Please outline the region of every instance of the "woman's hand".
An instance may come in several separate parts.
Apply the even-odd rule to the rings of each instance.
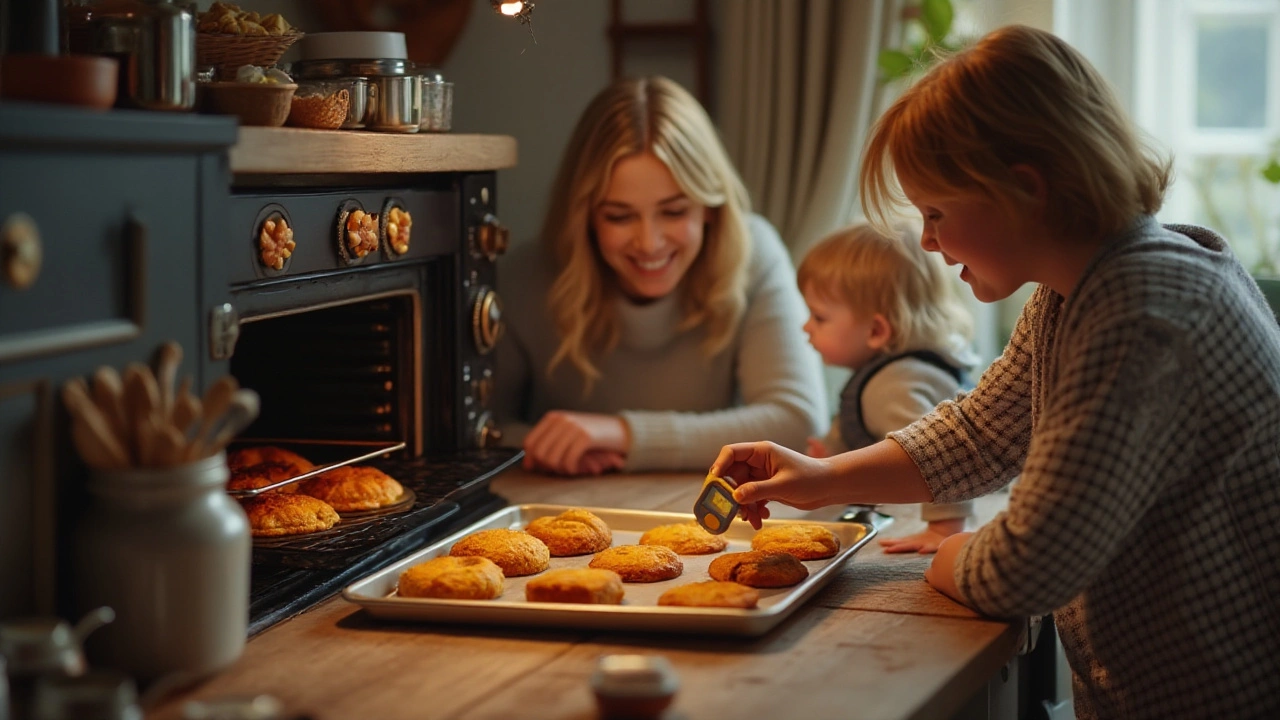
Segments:
[[[597,474],[621,467],[630,443],[629,432],[625,422],[617,416],[567,411],[551,411],[546,414],[527,435],[524,442],[525,457],[523,464],[526,470],[551,472],[566,475]]]
[[[800,509],[814,509],[838,502],[833,485],[833,473],[827,460],[812,458],[770,442],[754,442],[724,446],[709,472],[718,476],[732,478],[738,487],[734,494],[735,499],[742,507],[744,516],[756,529],[760,529],[760,519],[768,516],[766,502],[775,500]]]
[[[925,580],[937,590],[952,599],[962,604],[967,604],[954,580],[956,560],[960,551],[968,540],[975,533],[967,532],[952,535],[946,538],[940,543],[936,554],[930,566],[925,572]]]

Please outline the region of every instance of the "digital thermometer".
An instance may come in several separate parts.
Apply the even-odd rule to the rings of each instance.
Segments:
[[[734,485],[731,478],[723,478],[708,474],[694,505],[694,514],[697,521],[704,529],[713,534],[722,534],[729,528],[731,521],[738,515],[739,505],[733,498]]]

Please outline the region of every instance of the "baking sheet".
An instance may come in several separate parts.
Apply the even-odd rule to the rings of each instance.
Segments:
[[[761,635],[777,625],[833,578],[843,564],[877,534],[872,526],[861,523],[766,520],[764,526],[804,523],[825,526],[839,538],[842,546],[836,557],[804,562],[811,575],[799,584],[789,588],[760,588],[757,609],[667,607],[656,605],[659,595],[674,586],[711,579],[707,571],[711,561],[722,553],[679,556],[685,567],[681,577],[654,583],[624,583],[626,594],[620,606],[525,602],[525,583],[536,575],[506,579],[503,594],[492,601],[402,598],[395,593],[399,575],[411,566],[444,554],[462,537],[481,530],[496,528],[523,529],[533,518],[558,514],[572,506],[530,504],[509,506],[389,566],[349,585],[342,593],[345,600],[360,605],[376,617],[398,620],[495,625],[537,626],[728,635]],[[693,514],[586,507],[611,526],[614,546],[636,544],[643,532],[660,525],[692,521]],[[724,553],[748,551],[755,531],[745,522],[737,519],[725,534],[729,544]],[[550,568],[586,567],[593,555],[551,558]]]

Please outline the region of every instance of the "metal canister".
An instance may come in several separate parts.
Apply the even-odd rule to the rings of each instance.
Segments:
[[[87,43],[88,47],[72,47],[73,52],[113,56],[120,61],[119,105],[152,110],[183,111],[193,109],[196,99],[195,5],[189,0],[106,0],[92,8],[87,31],[70,35],[72,42]]]
[[[375,131],[413,133],[419,130],[423,111],[421,78],[417,68],[411,61],[398,59],[336,59],[332,60],[310,60],[294,62],[292,69],[297,79],[327,79],[361,77],[366,78],[369,88],[368,107],[364,116],[366,129]]]

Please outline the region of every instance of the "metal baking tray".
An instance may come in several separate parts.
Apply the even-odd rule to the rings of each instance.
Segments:
[[[360,605],[376,617],[395,620],[678,633],[759,636],[777,625],[832,579],[841,567],[877,533],[874,527],[865,523],[765,520],[765,526],[801,523],[825,526],[841,540],[841,550],[832,558],[804,562],[811,574],[798,585],[787,588],[758,589],[760,597],[757,609],[667,607],[657,605],[658,596],[673,586],[710,579],[707,568],[718,553],[703,555],[680,555],[685,571],[675,579],[653,583],[626,583],[622,606],[525,602],[525,583],[534,576],[507,578],[501,597],[486,601],[407,598],[396,595],[398,575],[412,566],[448,552],[454,543],[466,535],[485,529],[499,528],[522,529],[536,517],[559,514],[571,506],[528,504],[506,507],[348,586],[342,593],[345,600]],[[587,507],[612,528],[614,545],[636,544],[643,533],[656,526],[693,520],[692,514]],[[749,551],[754,529],[739,519],[726,531],[727,552]],[[593,556],[551,558],[550,568],[585,567]]]

